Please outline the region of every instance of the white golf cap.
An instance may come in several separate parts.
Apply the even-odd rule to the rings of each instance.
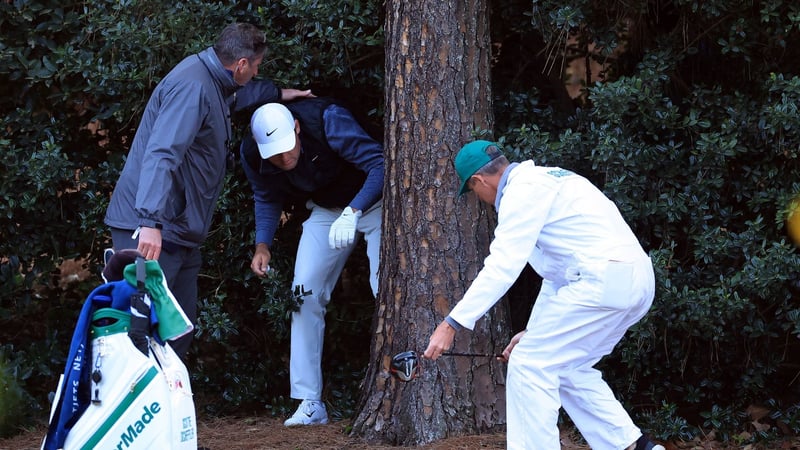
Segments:
[[[293,149],[295,145],[295,122],[291,113],[284,105],[277,103],[268,103],[258,108],[253,114],[251,118],[251,128],[254,139],[257,144],[260,155],[264,160],[278,154],[286,152]]]

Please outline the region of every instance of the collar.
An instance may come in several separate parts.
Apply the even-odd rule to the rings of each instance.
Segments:
[[[509,164],[509,165],[504,172],[499,181],[497,190],[497,194],[494,205],[495,209],[499,211],[499,207],[503,194],[504,189],[508,181],[508,178],[511,172],[520,163],[516,162]]]
[[[232,94],[241,87],[234,81],[232,72],[224,67],[212,47],[209,47],[197,54],[198,56],[205,66],[211,76],[220,87],[225,97],[232,95]]]

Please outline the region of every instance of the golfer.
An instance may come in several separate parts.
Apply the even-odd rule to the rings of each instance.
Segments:
[[[494,238],[483,267],[463,297],[433,333],[423,356],[435,360],[452,345],[456,331],[462,328],[473,329],[476,321],[503,296],[528,263],[544,278],[525,331],[515,336],[502,353],[509,363],[507,375],[507,443],[509,449],[560,449],[557,423],[560,406],[564,408],[591,447],[596,450],[664,450],[643,436],[594,366],[615,347],[626,331],[646,314],[654,298],[654,274],[651,261],[614,204],[586,179],[563,168],[536,166],[532,160],[510,164],[495,143],[480,140],[465,144],[456,156],[455,167],[461,182],[460,195],[472,190],[482,202],[494,205],[499,217]]]
[[[304,221],[295,259],[293,290],[302,297],[302,305],[291,314],[290,396],[301,401],[293,415],[283,423],[287,426],[304,426],[328,423],[327,408],[322,400],[323,380],[321,368],[325,329],[325,314],[336,284],[351,253],[361,239],[365,241],[373,296],[377,296],[382,214],[382,189],[384,177],[383,148],[359,124],[350,111],[332,99],[323,97],[294,101],[286,104],[268,103],[258,108],[251,117],[251,135],[242,140],[241,155],[244,171],[253,189],[256,221],[255,248],[250,267],[257,276],[265,276],[272,258],[271,246],[284,209],[298,203],[310,210],[310,216]]]

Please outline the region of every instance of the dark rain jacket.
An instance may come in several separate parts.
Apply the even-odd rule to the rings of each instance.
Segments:
[[[172,69],[156,87],[148,102],[105,216],[105,222],[108,226],[125,230],[134,230],[140,226],[162,227],[162,238],[167,248],[169,243],[187,247],[197,247],[205,240],[219,194],[223,185],[231,137],[230,111],[244,110],[268,102],[280,101],[281,90],[271,81],[253,81],[240,88],[234,81],[231,72],[224,68],[213,49],[209,48],[199,53],[189,56]]]

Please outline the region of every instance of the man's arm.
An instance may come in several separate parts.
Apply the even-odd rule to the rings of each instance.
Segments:
[[[252,189],[255,207],[256,234],[255,239],[256,244],[262,243],[270,246],[278,227],[282,210],[285,195],[276,189],[268,176],[263,175],[251,168],[244,157],[241,159],[243,169]]]
[[[279,102],[282,96],[282,91],[275,83],[270,80],[252,80],[234,93],[233,100],[231,107],[234,112],[244,111],[256,108],[266,103]]]
[[[326,137],[331,148],[344,159],[366,174],[366,179],[361,189],[351,201],[350,206],[355,210],[367,210],[381,198],[382,194],[384,175],[384,158],[382,145],[376,141],[364,130],[347,109],[337,105],[330,105],[324,113],[324,123]]]
[[[204,101],[206,96],[199,84],[179,81],[163,86],[153,94],[158,95],[160,104],[158,114],[153,123],[145,148],[139,175],[138,189],[136,193],[135,210],[139,216],[139,226],[157,229],[163,223],[166,206],[173,191],[173,176],[179,169],[189,148],[194,142],[208,112],[208,107]]]
[[[465,293],[463,297],[450,312],[449,316],[459,324],[472,331],[476,321],[484,315],[506,292],[517,279],[532,255],[550,207],[556,196],[557,190],[547,189],[541,184],[522,183],[519,185],[508,185],[505,190],[498,214],[498,220],[489,249],[489,254],[484,260],[484,265]]]
[[[283,102],[289,101],[300,98],[314,97],[310,89],[306,90],[300,90],[292,88],[281,88],[272,81],[265,79],[260,80],[253,80],[237,90],[234,94],[232,108],[234,112],[244,111],[256,108],[266,103]]]
[[[282,210],[282,196],[276,196],[265,177],[252,169],[243,156],[242,165],[253,191],[255,207],[255,248],[254,255],[251,261],[251,270],[257,275],[263,277],[268,273],[271,256],[270,246],[278,227]]]
[[[311,91],[310,89],[305,90],[301,90],[290,88],[281,89],[281,101],[286,102],[302,98],[312,98],[316,97]]]

